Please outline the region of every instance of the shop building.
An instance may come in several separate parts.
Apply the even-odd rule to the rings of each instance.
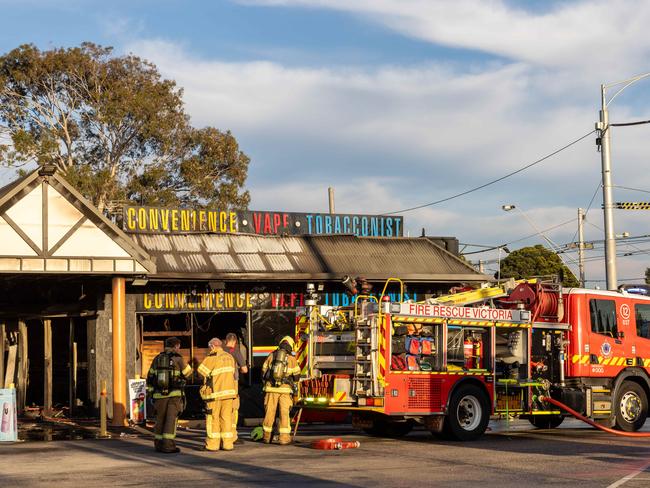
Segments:
[[[403,218],[397,217],[270,212],[169,209],[126,207],[116,219],[101,214],[57,173],[42,171],[27,175],[0,190],[0,357],[0,387],[12,383],[17,387],[18,408],[64,409],[64,413],[93,415],[96,409],[102,380],[108,381],[109,413],[119,425],[126,414],[126,379],[145,376],[152,358],[162,349],[165,337],[180,337],[183,355],[195,366],[205,357],[208,339],[236,332],[253,369],[242,381],[243,414],[255,416],[261,409],[258,367],[282,335],[293,334],[296,308],[302,305],[307,283],[322,285],[321,303],[336,305],[351,302],[341,282],[344,275],[365,277],[379,291],[388,277],[399,277],[407,284],[406,298],[420,300],[449,290],[454,285],[489,280],[447,249],[458,251],[454,238],[403,237]],[[187,389],[191,400],[195,386]]]

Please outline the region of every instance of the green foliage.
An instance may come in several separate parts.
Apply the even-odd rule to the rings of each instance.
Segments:
[[[163,79],[154,65],[135,56],[114,56],[112,49],[84,42],[80,47],[42,51],[31,45],[23,45],[0,57],[0,142],[10,140],[10,144],[0,145],[0,159],[8,166],[18,167],[28,164],[53,164],[72,184],[102,210],[109,201],[131,200],[146,205],[194,205],[245,208],[249,201],[248,192],[242,191],[247,175],[249,159],[240,149],[233,135],[210,127],[198,129],[192,127],[183,107],[182,92],[173,81]]]
[[[645,282],[646,284],[650,284],[650,268],[646,268],[645,275]]]
[[[557,255],[540,244],[530,247],[525,247],[510,253],[505,259],[501,261],[501,278],[509,278],[522,279],[543,276],[548,276],[553,275],[562,277],[562,285],[569,287],[579,287],[579,282],[573,273],[565,266]]]

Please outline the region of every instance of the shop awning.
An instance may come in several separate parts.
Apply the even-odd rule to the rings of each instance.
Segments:
[[[370,280],[383,280],[394,277],[413,282],[478,282],[490,280],[489,276],[478,273],[467,263],[425,238],[378,238],[347,236],[264,236],[236,234],[219,235],[209,234],[188,234],[178,235],[156,234],[133,234],[132,239],[154,259],[157,271],[149,277],[155,279],[198,279],[286,281],[291,280],[339,280],[343,275],[362,276]]]

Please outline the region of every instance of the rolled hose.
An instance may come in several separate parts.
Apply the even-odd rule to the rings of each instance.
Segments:
[[[552,398],[540,395],[539,400],[543,402],[548,402],[566,411],[578,419],[600,430],[613,434],[628,437],[650,437],[650,432],[628,432],[620,431],[598,424],[577,412],[561,402]]]

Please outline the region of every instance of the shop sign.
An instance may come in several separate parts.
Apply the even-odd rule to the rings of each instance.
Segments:
[[[263,235],[351,235],[369,237],[403,237],[403,217],[395,216],[281,212],[261,211],[231,211],[216,209],[192,209],[128,206],[123,208],[123,230],[132,233],[162,233],[166,234],[201,233],[243,233]]]
[[[136,308],[138,312],[177,311],[229,311],[264,310],[292,310],[298,307],[303,307],[305,298],[303,293],[258,293],[215,291],[200,292],[193,290],[146,293],[138,296]],[[354,304],[354,298],[345,293],[320,293],[319,304],[335,306],[347,306]],[[403,296],[405,300],[417,300],[417,293]],[[391,301],[399,301],[399,294],[389,294]]]
[[[135,424],[144,424],[146,420],[146,379],[128,379],[129,403],[129,414],[131,421]]]
[[[0,389],[0,441],[17,441],[17,422],[16,399],[16,391],[13,387],[6,389]]]

